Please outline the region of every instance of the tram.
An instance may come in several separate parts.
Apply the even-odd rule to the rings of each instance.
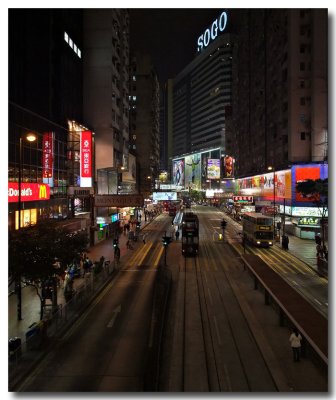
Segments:
[[[189,212],[184,212],[182,219],[182,254],[185,256],[195,256],[198,254],[199,240],[199,222],[198,217],[195,213]]]

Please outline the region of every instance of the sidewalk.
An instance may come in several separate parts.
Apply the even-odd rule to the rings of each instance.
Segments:
[[[17,296],[13,293],[8,296],[8,338],[16,337],[20,337],[23,343],[25,340],[25,335],[31,325],[35,322],[40,322],[40,300],[34,287],[30,286],[22,287],[22,321],[17,321]],[[109,238],[95,245],[96,246],[89,247],[86,253],[92,262],[99,261],[100,257],[104,256],[105,260],[110,260],[111,264],[113,262],[114,256],[113,238]],[[123,258],[128,251],[126,248],[127,236],[122,233],[119,237],[120,258]],[[62,285],[58,289],[57,296],[58,304],[63,305],[66,303]],[[74,279],[73,286],[74,290],[83,284],[83,278],[79,277]],[[141,222],[141,230],[143,229],[155,219]],[[47,304],[51,304],[51,300],[47,300]]]
[[[289,240],[289,247],[288,252],[304,262],[309,266],[315,271],[320,274],[322,273],[318,268],[317,264],[316,249],[316,244],[314,240],[306,239],[302,239],[292,235],[288,234]],[[282,249],[281,242],[276,242],[276,245]],[[329,243],[326,243],[327,248]]]

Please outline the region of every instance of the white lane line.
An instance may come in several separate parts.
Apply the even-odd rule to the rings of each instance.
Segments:
[[[322,305],[322,303],[317,300],[318,299],[314,298],[314,301],[318,303],[320,305]]]

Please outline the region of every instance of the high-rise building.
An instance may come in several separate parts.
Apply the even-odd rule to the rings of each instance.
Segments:
[[[232,53],[234,45],[232,35],[224,33],[214,40],[195,57],[174,80],[173,95],[173,156],[219,146],[225,151],[226,145],[226,115],[231,108],[232,98]]]
[[[95,134],[97,192],[101,194],[118,194],[122,188],[122,173],[129,168],[128,158],[129,144],[129,14],[127,9],[84,9],[83,14],[83,42],[85,54],[83,69],[84,80],[83,91],[84,97],[83,114],[86,121]]]
[[[152,63],[150,56],[134,52],[132,56],[130,71],[130,147],[136,156],[137,164],[139,191],[146,197],[151,194],[154,188],[155,182],[159,174],[160,166],[160,130],[159,126],[160,118],[160,95],[158,78]]]
[[[326,9],[257,9],[241,11],[239,31],[234,67],[233,91],[232,140],[235,144],[236,170],[241,177],[265,172],[270,165],[276,169],[288,168],[291,164],[327,161],[327,117],[328,82],[327,78],[328,54],[328,15]]]

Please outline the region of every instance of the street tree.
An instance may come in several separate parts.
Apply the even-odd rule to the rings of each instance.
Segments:
[[[57,282],[55,278],[56,274],[61,274],[66,268],[68,264],[78,257],[80,253],[86,250],[88,242],[86,233],[76,233],[70,232],[64,227],[55,222],[47,221],[9,234],[9,248],[8,252],[9,260],[9,285],[16,281],[16,290],[18,297],[18,310],[21,309],[21,283],[34,286],[41,302],[41,318],[42,320],[46,293],[46,285],[51,286],[53,308],[57,308]]]
[[[328,210],[328,178],[324,179],[320,179],[314,180],[310,179],[303,181],[297,183],[296,188],[297,192],[301,193],[302,197],[309,199],[319,210],[321,217],[321,231],[322,241],[323,247],[325,244],[325,233],[326,217]]]

